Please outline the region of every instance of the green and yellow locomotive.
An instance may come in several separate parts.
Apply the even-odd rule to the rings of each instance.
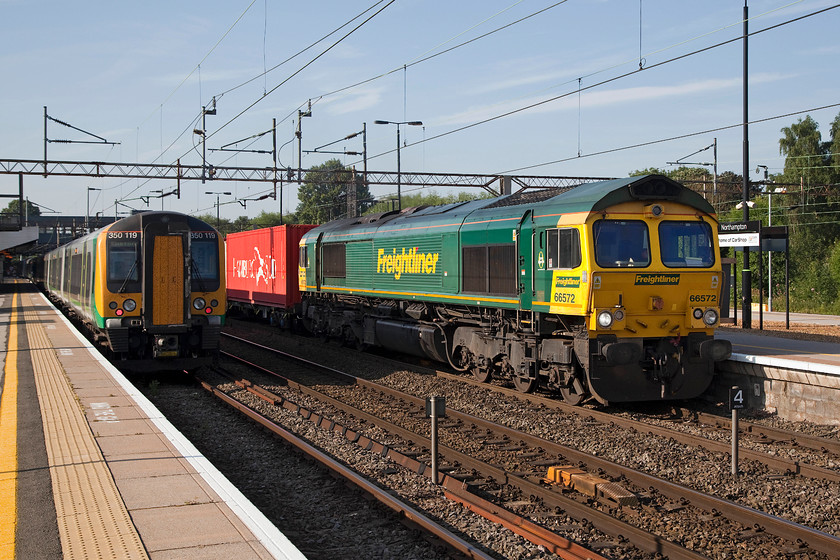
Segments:
[[[376,345],[439,360],[484,382],[496,377],[512,381],[519,390],[527,392],[539,387],[560,392],[567,401],[576,404],[591,396],[602,403],[692,398],[704,392],[712,379],[715,361],[726,359],[732,351],[728,341],[714,339],[723,284],[714,209],[701,196],[666,177],[650,175],[580,185],[568,190],[527,191],[502,197],[433,207],[420,207],[328,223],[308,232],[300,243],[299,274],[304,324],[311,330],[361,345]]]
[[[217,351],[226,308],[223,239],[213,227],[198,219],[176,212],[145,212],[122,219],[47,253],[44,260],[44,285],[51,298],[70,311],[83,325],[95,341],[108,349],[125,370],[191,369],[213,357]]]

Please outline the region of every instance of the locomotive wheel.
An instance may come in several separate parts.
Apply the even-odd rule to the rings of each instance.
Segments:
[[[537,384],[537,379],[529,377],[522,377],[517,375],[513,377],[514,385],[518,391],[525,393],[531,393],[536,388]]]
[[[481,383],[489,383],[492,377],[492,374],[489,368],[485,367],[471,367],[470,371],[476,380]]]
[[[574,379],[571,387],[565,387],[560,389],[561,396],[566,403],[570,405],[575,406],[581,403],[585,395],[582,385],[578,379]]]

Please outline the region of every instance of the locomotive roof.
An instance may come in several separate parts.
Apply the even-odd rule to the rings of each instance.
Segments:
[[[714,214],[715,210],[701,195],[673,180],[661,175],[645,175],[583,184],[553,197],[549,201],[578,207],[575,211],[598,211],[616,204],[635,200],[644,201],[657,201],[670,200],[690,206],[709,214]]]
[[[496,217],[503,215],[510,216],[523,212],[521,206],[548,206],[561,205],[563,213],[584,212],[595,212],[616,204],[632,201],[659,201],[670,200],[684,204],[709,214],[715,214],[714,208],[700,195],[673,180],[661,175],[644,175],[582,184],[562,191],[555,190],[527,191],[495,198],[453,203],[439,206],[425,206],[406,208],[402,210],[336,220],[320,226],[312,231],[316,235],[321,232],[373,231],[385,225],[389,227],[409,226],[423,220],[427,222],[455,223],[487,218],[489,212]]]

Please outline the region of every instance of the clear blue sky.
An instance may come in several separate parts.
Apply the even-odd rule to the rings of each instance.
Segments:
[[[292,141],[298,109],[312,99],[312,117],[303,119],[303,150],[314,149],[367,127],[369,169],[395,170],[395,126],[374,126],[373,120],[420,120],[424,127],[403,127],[402,170],[409,171],[585,176],[623,176],[636,169],[660,167],[718,141],[718,171],[742,171],[742,128],[698,133],[742,122],[742,42],[738,41],[659,66],[664,61],[741,36],[743,3],[736,0],[681,1],[661,0],[570,0],[555,6],[552,0],[383,1],[346,27],[290,61],[279,64],[373,6],[375,0],[302,2],[267,0],[140,2],[0,0],[0,159],[39,159],[43,157],[43,106],[55,117],[120,145],[49,144],[49,159],[61,160],[201,163],[199,137],[192,133],[202,108],[216,95],[217,115],[206,117],[210,149],[266,131],[277,118],[281,165],[297,166],[297,144]],[[840,9],[834,9],[749,38],[749,116],[752,121],[840,103]],[[25,177],[25,194],[31,201],[63,214],[85,214],[87,186],[102,189],[91,193],[91,212],[114,213],[114,200],[134,198],[174,186],[165,181]],[[204,191],[230,191],[240,198],[255,198],[267,187],[252,183],[183,183],[181,200],[164,198],[165,209],[215,214],[215,198]],[[834,5],[826,0],[750,0],[750,31],[758,31]],[[777,146],[781,131],[804,113],[750,125],[751,171],[760,163],[777,172],[784,165]],[[270,167],[270,156],[208,152],[210,164]],[[222,195],[222,215],[229,218],[279,209],[276,201],[249,202],[245,208]],[[840,106],[808,113],[819,123],[825,141]],[[550,7],[542,13],[423,62],[418,61]],[[79,133],[50,122],[50,139],[86,139]],[[0,176],[0,193],[15,193],[17,176]],[[332,149],[361,151],[360,139],[337,143]],[[304,155],[303,168],[320,164],[330,156]],[[293,188],[285,190],[284,211],[296,207]],[[384,6],[381,12],[314,60],[362,21]],[[270,149],[269,135],[247,146],[251,149]],[[711,149],[685,161],[711,162]],[[389,193],[386,187],[372,187],[375,196]],[[350,165],[360,158],[337,155]],[[160,209],[160,200],[152,199],[149,208]],[[147,208],[139,199],[126,204]],[[643,148],[612,150],[647,143]]]

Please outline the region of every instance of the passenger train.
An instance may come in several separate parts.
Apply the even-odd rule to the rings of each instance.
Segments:
[[[208,361],[217,355],[221,328],[225,322],[226,297],[224,244],[220,234],[211,226],[200,220],[180,213],[159,211],[140,213],[120,220],[47,253],[41,268],[37,262],[29,265],[33,271],[42,270],[44,288],[52,298],[82,324],[94,340],[127,370],[190,369]]]

